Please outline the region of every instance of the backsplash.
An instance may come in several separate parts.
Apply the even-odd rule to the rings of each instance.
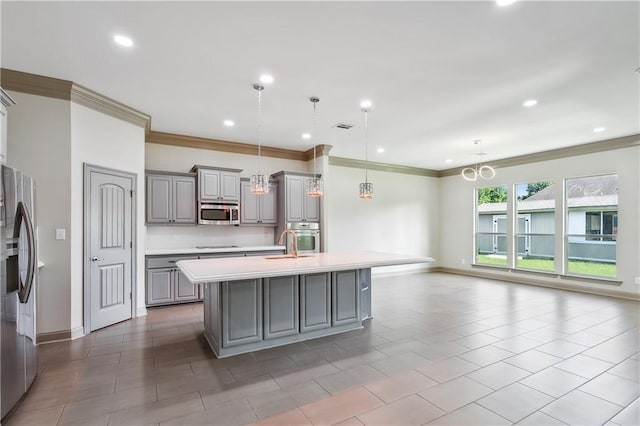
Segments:
[[[193,248],[197,246],[227,245],[248,246],[265,246],[274,245],[274,227],[253,227],[247,226],[243,227],[233,226],[202,225],[200,226],[146,226],[146,249],[187,248]]]

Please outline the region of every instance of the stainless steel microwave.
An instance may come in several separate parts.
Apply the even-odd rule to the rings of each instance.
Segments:
[[[217,225],[240,225],[239,202],[199,202],[198,215],[198,224]]]

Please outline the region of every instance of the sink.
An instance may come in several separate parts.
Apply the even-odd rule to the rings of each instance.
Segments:
[[[278,255],[270,256],[266,256],[265,259],[288,259],[297,258],[290,254],[285,254],[283,255]],[[302,258],[313,257],[313,255],[300,254],[296,257],[298,258]]]

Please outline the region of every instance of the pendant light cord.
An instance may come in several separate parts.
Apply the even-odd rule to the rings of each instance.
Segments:
[[[368,143],[367,139],[368,125],[368,110],[364,109],[364,129],[365,151],[365,163],[369,163],[368,162]],[[365,167],[365,182],[368,182],[368,167]]]
[[[262,119],[261,96],[261,90],[257,90],[258,92],[258,175],[261,175],[261,149],[262,129]]]
[[[313,179],[317,179],[316,168],[316,145],[317,141],[316,136],[316,107],[317,101],[313,103],[313,135],[312,133],[313,139],[313,175],[314,173]]]

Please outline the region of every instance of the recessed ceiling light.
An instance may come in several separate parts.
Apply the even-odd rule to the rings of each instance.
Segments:
[[[233,127],[235,124],[236,123],[232,120],[227,120],[229,119],[225,120],[223,121],[225,122],[223,122],[225,126],[229,127]]]
[[[385,149],[383,148],[377,148],[377,152],[380,153],[384,153],[385,151]]]
[[[512,4],[516,2],[518,0],[496,0],[496,4],[499,6],[507,6]]]
[[[604,131],[606,130],[605,127],[597,127],[593,129],[593,132],[599,133]]]
[[[129,37],[122,35],[114,35],[113,40],[118,44],[125,47],[132,47],[134,43],[133,42]]]
[[[538,102],[538,101],[534,99],[530,99],[523,102],[523,106],[526,107],[530,107],[535,106]]]
[[[271,75],[267,74],[261,74],[259,78],[261,83],[269,84],[273,82],[274,80],[274,79]]]
[[[302,136],[303,139],[309,139],[311,138],[311,134],[309,133],[303,133]]]
[[[453,162],[453,160],[451,159],[447,159],[446,158],[445,163],[449,164]]]
[[[361,100],[360,107],[363,108],[369,108],[373,105],[372,104],[371,100],[363,100],[362,102]]]

